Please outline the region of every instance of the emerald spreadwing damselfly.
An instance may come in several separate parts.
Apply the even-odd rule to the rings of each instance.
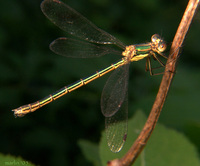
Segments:
[[[55,40],[50,44],[50,49],[57,54],[59,54],[67,57],[78,58],[86,58],[99,57],[110,53],[120,53],[123,56],[120,60],[101,70],[97,71],[93,74],[78,81],[62,88],[56,92],[51,94],[44,98],[36,102],[22,106],[13,110],[16,117],[21,117],[40,108],[45,105],[78,88],[112,71],[113,72],[107,81],[104,87],[101,98],[101,110],[105,118],[105,125],[108,145],[111,151],[116,152],[120,151],[123,146],[126,139],[127,133],[128,107],[128,86],[129,68],[130,62],[137,61],[146,58],[146,70],[147,68],[152,76],[151,62],[150,59],[152,57],[156,60],[163,66],[165,65],[158,58],[159,55],[166,58],[162,52],[166,50],[166,45],[162,38],[159,35],[155,34],[151,37],[151,42],[142,44],[138,44],[127,46],[113,36],[100,29],[76,11],[62,2],[57,0],[44,0],[41,4],[42,11],[47,18],[60,28],[73,36],[77,37],[78,39],[62,37]],[[114,45],[124,50],[119,52],[118,52],[112,47],[108,47],[108,45]]]

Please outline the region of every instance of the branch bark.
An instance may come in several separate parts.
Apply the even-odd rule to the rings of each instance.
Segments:
[[[189,0],[189,1],[183,16],[176,33],[172,43],[169,55],[170,55],[168,59],[163,77],[160,85],[159,90],[151,111],[143,129],[137,139],[129,150],[125,155],[123,158],[110,161],[106,164],[109,166],[127,166],[133,164],[138,156],[141,152],[145,146],[153,131],[160,115],[163,106],[171,85],[174,76],[177,63],[177,61],[180,55],[179,53],[183,42],[191,24],[196,11],[197,11],[198,5],[200,4],[199,0]]]

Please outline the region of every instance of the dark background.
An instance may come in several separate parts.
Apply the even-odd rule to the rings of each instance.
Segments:
[[[102,90],[108,76],[96,80],[88,85],[77,90],[29,115],[22,118],[15,118],[11,110],[25,104],[37,101],[60,88],[88,75],[118,60],[120,56],[115,57],[107,56],[101,58],[89,59],[74,59],[62,57],[51,52],[48,47],[49,43],[58,37],[64,36],[68,35],[53,24],[44,16],[40,9],[41,0],[11,0],[7,1],[0,1],[0,119],[0,152],[4,154],[10,154],[16,156],[21,156],[25,159],[39,165],[89,165],[90,163],[86,161],[77,144],[78,139],[84,139],[98,143],[101,136],[101,132],[104,128],[104,119],[100,109],[100,100]],[[152,34],[159,33],[170,45],[187,4],[187,0],[165,0],[161,1],[155,0],[117,0],[62,0],[67,4],[79,12],[99,27],[103,29],[116,37],[126,44],[133,44],[137,43],[148,42]],[[183,46],[176,75],[167,101],[165,105],[159,121],[169,127],[179,131],[186,135],[191,142],[200,150],[200,110],[199,106],[200,92],[200,81],[199,77],[200,71],[199,63],[200,59],[200,14],[197,13]],[[130,116],[133,115],[135,110],[140,108],[148,115],[154,99],[156,95],[162,75],[152,77],[144,71],[145,61],[131,64],[129,79],[129,103],[135,106],[129,109]]]

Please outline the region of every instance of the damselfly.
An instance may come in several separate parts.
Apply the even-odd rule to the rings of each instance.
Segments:
[[[121,54],[123,56],[120,60],[101,70],[97,71],[93,74],[67,86],[66,86],[54,93],[36,102],[22,106],[13,110],[16,117],[21,117],[40,108],[45,105],[74,90],[104,75],[113,70],[115,70],[108,79],[104,87],[101,98],[101,108],[102,112],[105,117],[105,123],[108,145],[113,152],[119,152],[123,146],[126,139],[127,133],[128,105],[127,107],[129,66],[130,62],[137,61],[146,58],[146,70],[147,68],[152,76],[151,62],[150,61],[151,56],[163,66],[165,65],[159,60],[157,55],[160,55],[165,58],[162,52],[166,50],[166,45],[162,38],[159,35],[155,34],[151,37],[151,42],[143,44],[138,44],[126,46],[120,41],[106,32],[100,29],[76,11],[60,1],[56,0],[44,0],[41,4],[41,8],[46,17],[61,29],[74,36],[85,41],[63,37],[57,39],[50,44],[50,49],[57,54],[59,54],[67,57],[80,58],[84,58],[99,57],[106,54],[117,52],[114,48],[108,47],[108,45],[114,45],[124,50]]]

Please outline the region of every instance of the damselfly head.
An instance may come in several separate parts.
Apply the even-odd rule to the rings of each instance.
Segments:
[[[151,38],[151,40],[154,44],[156,48],[157,51],[160,52],[164,52],[166,50],[167,46],[167,45],[163,39],[162,39],[160,35],[156,34],[154,34]]]

